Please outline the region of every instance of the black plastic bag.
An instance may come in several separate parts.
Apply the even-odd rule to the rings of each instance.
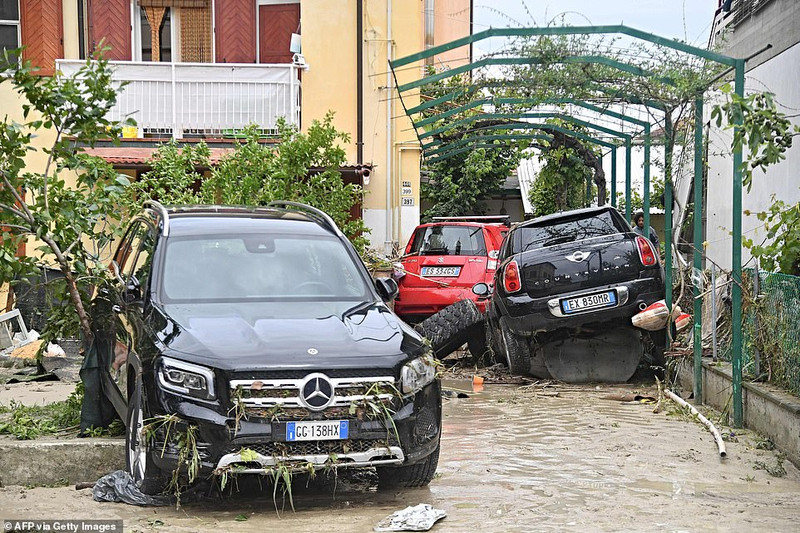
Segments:
[[[144,506],[165,506],[173,503],[173,499],[166,496],[153,496],[144,494],[138,489],[129,473],[121,470],[117,470],[99,479],[95,484],[92,490],[92,494],[95,501],[102,502],[121,502],[133,505]]]

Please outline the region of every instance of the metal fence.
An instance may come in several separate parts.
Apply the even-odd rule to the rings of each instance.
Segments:
[[[743,341],[742,354],[743,374],[749,379],[768,382],[800,397],[800,277],[778,273],[771,273],[750,269],[743,269]],[[728,342],[723,342],[720,353],[725,358],[730,360],[730,347]]]
[[[289,124],[300,126],[300,85],[297,66],[292,64],[273,64],[265,65],[243,64],[171,63],[113,61],[114,72],[113,79],[119,86],[126,82],[119,95],[117,104],[112,108],[109,118],[119,121],[131,116],[136,122],[141,136],[147,133],[168,133],[177,138],[190,134],[221,135],[235,132],[253,123],[266,132],[274,132],[278,118],[283,116]],[[78,60],[57,60],[57,69],[68,75],[77,71],[85,62]]]

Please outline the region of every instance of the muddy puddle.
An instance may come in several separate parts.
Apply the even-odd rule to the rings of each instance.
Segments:
[[[735,442],[727,442],[728,458],[721,459],[712,438],[703,427],[671,413],[669,404],[657,414],[652,403],[611,401],[604,396],[632,393],[655,396],[656,390],[631,386],[533,386],[485,385],[476,393],[470,381],[448,381],[441,457],[436,478],[428,488],[377,493],[374,476],[341,474],[338,479],[295,480],[293,489],[294,513],[278,492],[277,502],[285,508],[277,513],[271,487],[241,481],[238,494],[226,498],[188,503],[180,508],[143,508],[92,502],[89,492],[66,488],[0,488],[0,517],[13,515],[42,517],[123,518],[127,531],[271,531],[279,528],[285,532],[369,532],[384,517],[411,504],[428,503],[448,513],[431,531],[465,532],[596,531],[797,531],[797,518],[800,514],[800,474],[773,451],[757,449],[762,442],[754,435],[736,432]],[[767,471],[780,472],[779,465],[786,473],[776,478]]]

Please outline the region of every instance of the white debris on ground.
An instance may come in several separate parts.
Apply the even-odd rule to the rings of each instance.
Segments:
[[[436,509],[428,504],[419,504],[419,505],[407,507],[390,515],[376,525],[373,531],[380,532],[407,531],[429,531],[437,521],[446,516],[445,510]]]

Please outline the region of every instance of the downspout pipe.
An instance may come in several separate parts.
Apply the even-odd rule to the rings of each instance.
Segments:
[[[357,158],[356,162],[358,166],[363,164],[363,98],[363,0],[356,0],[357,4],[356,37],[356,54],[357,86],[356,90],[357,106],[357,131],[356,136]]]
[[[387,69],[386,80],[386,91],[387,96],[386,101],[386,201],[385,240],[385,251],[387,255],[391,255],[393,243],[393,207],[392,203],[393,199],[392,189],[393,183],[393,156],[392,151],[393,147],[392,124],[392,74],[391,69]],[[392,0],[387,0],[386,8],[387,26],[387,64],[393,59],[392,32]]]

